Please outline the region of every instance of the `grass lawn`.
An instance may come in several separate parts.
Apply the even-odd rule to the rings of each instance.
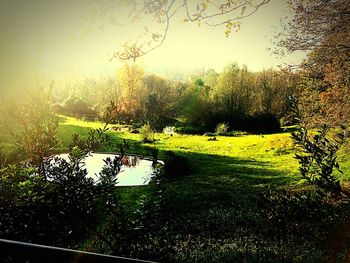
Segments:
[[[130,145],[129,153],[145,155],[150,155],[145,146],[155,145],[159,150],[159,158],[162,159],[167,151],[172,151],[188,159],[190,166],[190,174],[185,177],[172,178],[162,181],[166,203],[166,213],[178,227],[172,230],[177,238],[175,247],[180,250],[176,252],[175,261],[184,262],[230,262],[238,257],[231,257],[244,246],[247,250],[247,243],[260,239],[256,235],[266,225],[266,219],[260,216],[257,201],[260,195],[270,189],[286,189],[290,191],[299,191],[307,187],[298,172],[298,164],[294,157],[295,150],[288,132],[264,135],[246,135],[234,137],[217,136],[217,141],[208,141],[209,137],[193,135],[179,135],[169,136],[159,133],[155,134],[156,142],[152,144],[140,144],[140,134],[110,131],[111,145],[101,150],[108,152],[119,152],[119,146],[124,138]],[[289,248],[279,245],[274,241],[270,244],[267,253],[271,253],[275,256],[284,253],[300,261],[318,262],[320,258],[320,239],[309,236],[300,242],[299,237],[289,242]],[[70,117],[61,116],[59,125],[58,136],[62,144],[62,152],[69,142],[72,134],[76,133],[85,136],[90,129],[102,127],[102,123],[81,121]],[[123,203],[128,205],[130,210],[136,209],[140,196],[147,193],[153,185],[138,187],[121,187],[120,191]],[[346,175],[350,170],[346,151],[343,150],[340,160]],[[249,248],[255,256],[247,260],[253,263],[260,254],[253,248]],[[339,175],[342,179],[346,179],[345,175]],[[282,258],[276,258],[278,263]],[[312,232],[316,235],[317,229]]]
[[[292,187],[301,179],[297,170],[298,166],[297,162],[293,157],[292,144],[289,133],[285,133],[266,135],[246,135],[238,137],[230,137],[218,136],[216,141],[208,141],[209,137],[194,135],[181,135],[177,134],[171,137],[157,132],[155,136],[156,140],[154,144],[159,150],[159,158],[162,159],[165,151],[172,151],[189,159],[191,171],[189,176],[165,182],[166,191],[173,208],[174,213],[185,212],[186,209],[191,211],[200,210],[204,207],[221,205],[224,203],[231,204],[238,201],[240,206],[246,206],[250,208],[255,201],[256,195],[270,186],[277,187]],[[73,133],[77,133],[84,136],[92,129],[102,127],[103,123],[82,121],[69,117],[61,117],[58,133],[58,137],[64,146],[68,144]],[[150,146],[151,144],[140,144],[140,135],[124,132],[112,132],[108,132],[112,139],[111,145],[103,150],[109,152],[119,152],[119,146],[125,138],[130,144],[129,153],[149,155],[144,146]],[[137,199],[137,195],[129,194],[133,191],[138,191],[140,187],[133,187],[127,190],[128,195]]]

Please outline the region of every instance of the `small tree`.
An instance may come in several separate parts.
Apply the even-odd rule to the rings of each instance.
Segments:
[[[141,141],[144,143],[150,143],[154,141],[154,133],[149,123],[147,123],[142,126],[139,131],[140,131]]]
[[[324,126],[313,136],[308,135],[308,130],[304,127],[300,127],[297,132],[292,132],[292,137],[295,143],[303,148],[304,154],[296,154],[294,158],[298,159],[300,165],[299,170],[302,176],[310,182],[315,183],[320,187],[336,195],[340,193],[341,189],[338,179],[333,174],[334,170],[341,172],[337,159],[337,152],[339,148],[345,140],[345,133],[343,130],[335,135],[337,137],[330,141],[327,137],[328,131],[328,126]]]
[[[337,152],[342,144],[344,143],[347,137],[347,133],[345,127],[341,126],[340,131],[336,133],[334,137],[331,140],[328,135],[329,128],[325,125],[313,136],[310,136],[308,130],[302,121],[296,132],[292,132],[292,138],[295,143],[302,148],[304,154],[296,154],[295,157],[299,162],[300,165],[299,170],[303,178],[307,179],[309,182],[314,183],[323,189],[335,195],[340,194],[341,190],[339,181],[333,173],[335,169],[341,172],[337,159]],[[298,104],[295,98],[291,96],[291,106],[293,114],[296,119],[300,121]]]
[[[217,135],[226,135],[228,131],[229,127],[230,126],[226,123],[219,123],[216,127],[215,131]]]

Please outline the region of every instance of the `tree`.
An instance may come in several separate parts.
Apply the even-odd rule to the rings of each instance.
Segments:
[[[217,103],[217,107],[220,107],[223,113],[224,113],[228,116],[241,115],[246,115],[249,111],[251,95],[252,95],[252,84],[251,72],[250,74],[245,66],[241,70],[237,64],[231,64],[224,69],[223,73],[220,74],[218,78],[217,83],[213,90],[212,95]]]
[[[288,3],[294,15],[293,19],[290,21],[285,21],[284,26],[285,30],[278,35],[279,38],[278,45],[288,52],[301,51],[311,51],[318,49],[327,50],[337,52],[340,50],[346,50],[350,49],[350,31],[350,5],[348,1],[344,0],[315,0],[311,1],[301,0],[289,0]]]
[[[295,83],[296,85],[297,74],[289,72],[277,71],[270,69],[268,70],[264,70],[261,72],[255,73],[254,93],[253,97],[251,113],[256,114],[270,114],[274,115],[279,118],[285,117],[288,112],[287,101],[287,97],[294,94],[298,92]]]
[[[180,107],[182,115],[185,119],[187,125],[191,125],[196,127],[200,129],[205,128],[210,125],[212,104],[209,95],[210,87],[206,86],[202,79],[197,79],[183,93],[180,99]]]
[[[143,103],[143,108],[144,112],[143,114],[144,118],[143,122],[148,123],[155,129],[160,129],[165,127],[174,114],[174,93],[172,88],[169,82],[162,78],[155,75],[151,75],[144,77],[144,87],[146,91],[146,95],[145,99]]]
[[[142,17],[150,17],[160,25],[162,25],[162,32],[155,32],[145,27],[144,33],[147,37],[141,42],[125,43],[122,51],[115,52],[111,59],[116,58],[123,60],[134,60],[147,54],[163,44],[167,36],[170,25],[176,14],[181,12],[184,17],[183,21],[188,22],[197,23],[199,26],[203,24],[212,27],[217,27],[221,26],[225,28],[224,32],[227,38],[232,31],[239,31],[242,19],[250,16],[256,12],[260,7],[268,3],[271,0],[247,0],[243,1],[237,0],[222,0],[218,1],[212,0],[198,0],[194,1],[182,0],[154,0],[142,1],[132,0],[129,1],[131,8],[131,17],[133,21],[138,20]],[[101,8],[101,12],[108,12],[118,5],[114,1],[108,2],[110,6]]]
[[[125,120],[129,121],[133,119],[134,121],[137,116],[138,112],[141,108],[141,103],[145,96],[144,84],[143,82],[144,72],[143,68],[138,65],[134,63],[125,63],[124,67],[118,71],[118,81],[121,91],[121,96],[118,100],[117,106],[118,104],[122,109],[122,114]]]
[[[303,84],[305,92],[301,93],[300,101],[308,101],[305,110],[310,123],[319,123],[321,120],[329,125],[333,126],[343,124],[348,124],[350,112],[350,91],[349,91],[350,79],[350,5],[348,1],[340,0],[317,0],[313,1],[297,0],[290,0],[289,3],[294,13],[294,18],[285,24],[285,31],[279,35],[278,46],[285,52],[305,51],[309,52],[306,60],[302,63],[301,68],[304,74]]]
[[[97,115],[96,114],[86,102],[80,98],[74,96],[70,96],[64,100],[61,106],[61,111],[63,111],[58,113],[61,113],[80,117],[83,116],[90,117],[94,117]]]
[[[45,159],[55,153],[58,147],[56,134],[58,125],[58,118],[51,111],[50,104],[51,88],[49,91],[42,88],[38,88],[30,90],[30,94],[23,94],[23,98],[18,98],[16,102],[14,100],[12,105],[7,105],[11,107],[3,110],[12,111],[11,119],[7,119],[5,113],[1,113],[3,122],[11,136],[17,148],[17,152],[23,160],[29,160],[36,167],[41,175],[45,176],[45,169],[44,165]]]

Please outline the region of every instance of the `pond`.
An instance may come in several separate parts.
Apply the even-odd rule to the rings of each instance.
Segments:
[[[152,160],[148,159],[144,159],[140,157],[136,156],[128,156],[127,159],[130,163],[130,165],[122,165],[120,171],[117,176],[117,186],[132,186],[147,185],[151,180],[153,173],[154,169],[152,165]],[[99,173],[104,165],[105,165],[104,160],[109,157],[113,160],[116,155],[115,154],[95,153],[90,153],[83,161],[85,164],[84,168],[86,168],[88,173],[88,177],[89,177],[95,180],[95,183],[99,178]],[[68,154],[60,154],[59,157],[69,161]],[[162,161],[157,161],[162,164]]]

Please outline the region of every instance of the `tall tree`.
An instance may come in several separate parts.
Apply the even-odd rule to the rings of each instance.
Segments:
[[[121,91],[121,96],[118,104],[121,105],[124,115],[127,120],[135,119],[137,114],[138,114],[137,110],[141,108],[141,102],[145,96],[145,92],[143,80],[144,74],[144,69],[135,63],[125,63],[124,67],[119,70],[117,76],[118,74],[118,81]]]
[[[252,82],[250,82],[249,73],[246,67],[244,67],[241,70],[237,64],[231,64],[225,68],[223,72],[219,76],[216,85],[213,90],[212,95],[217,103],[217,107],[221,108],[222,111],[228,116],[247,114],[249,110],[249,106],[250,102]]]
[[[164,128],[173,115],[174,99],[174,93],[172,88],[169,82],[162,78],[153,74],[148,76],[144,77],[144,86],[146,93],[143,103],[143,112],[144,121],[149,123],[152,127],[157,129]]]
[[[281,34],[278,43],[282,50],[287,52],[304,51],[309,51],[308,57],[301,66],[305,73],[305,77],[302,84],[306,88],[300,101],[308,101],[309,106],[304,110],[308,113],[308,117],[314,117],[312,123],[317,123],[321,119],[325,122],[332,125],[349,123],[350,109],[350,43],[350,5],[349,1],[341,0],[316,0],[312,1],[300,0],[290,0],[289,3],[294,12],[294,19],[285,24],[285,33]]]

